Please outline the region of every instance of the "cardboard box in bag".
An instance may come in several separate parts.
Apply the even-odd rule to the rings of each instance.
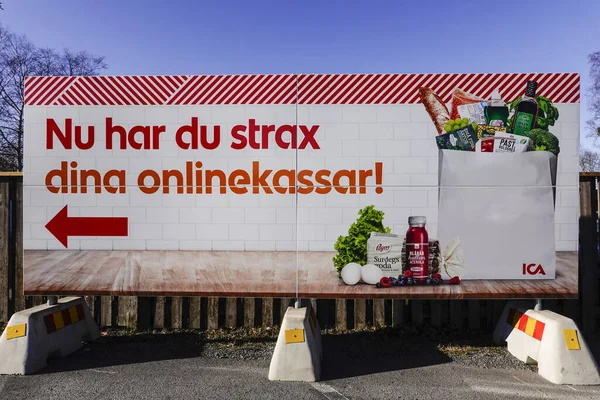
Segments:
[[[450,150],[439,150],[438,238],[442,249],[455,238],[460,237],[466,262],[466,270],[460,279],[554,279],[556,271],[555,222],[555,191],[557,158],[554,154],[544,151],[532,151],[521,153],[486,153]]]

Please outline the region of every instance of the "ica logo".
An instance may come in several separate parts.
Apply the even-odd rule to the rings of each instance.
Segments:
[[[541,264],[537,264],[533,263],[534,264],[529,264],[523,263],[522,266],[522,274],[525,275],[535,275],[539,274],[546,275],[544,270]]]
[[[390,245],[384,245],[380,243],[376,246],[376,251],[380,253],[385,253],[389,252],[389,251],[391,247]]]

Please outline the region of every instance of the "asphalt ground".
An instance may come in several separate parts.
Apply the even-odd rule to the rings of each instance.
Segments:
[[[68,357],[50,360],[47,369],[30,376],[0,376],[0,399],[306,399],[600,399],[600,386],[553,385],[537,374],[535,365],[524,365],[507,353],[505,347],[492,345],[490,336],[483,335],[454,339],[425,334],[417,330],[383,331],[346,334],[325,334],[323,338],[324,354],[322,380],[316,383],[292,382],[272,382],[268,380],[268,370],[276,332],[207,334],[195,332],[173,333],[142,333],[133,335],[113,331]]]

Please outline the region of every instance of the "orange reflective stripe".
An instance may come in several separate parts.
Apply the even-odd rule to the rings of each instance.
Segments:
[[[535,339],[540,340],[542,339],[543,333],[545,326],[545,324],[544,323],[540,321],[536,321],[535,330],[534,328],[533,336]]]
[[[56,330],[56,326],[55,326],[53,314],[49,314],[45,316],[44,317],[44,322],[46,327],[47,333],[51,333],[55,331]]]
[[[56,328],[56,330],[62,329],[65,325],[63,317],[62,312],[59,311],[52,314],[54,319],[54,324]]]
[[[76,307],[72,307],[68,309],[68,310],[71,322],[71,323],[75,323],[79,321],[80,320],[77,312]]]
[[[66,326],[72,323],[71,318],[69,311],[69,309],[65,309],[63,310],[62,311],[62,315],[65,326]]]
[[[524,332],[526,328],[528,319],[530,317],[526,316],[528,315],[522,314],[519,320],[518,327],[518,329]]]

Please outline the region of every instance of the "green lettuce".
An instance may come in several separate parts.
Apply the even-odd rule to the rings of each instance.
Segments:
[[[341,269],[350,262],[354,262],[364,266],[367,262],[367,241],[372,232],[387,233],[391,233],[391,228],[383,226],[383,222],[384,212],[377,210],[372,204],[358,211],[359,218],[350,226],[347,236],[339,236],[333,248],[338,252],[333,259],[334,265],[339,274],[341,274]]]

